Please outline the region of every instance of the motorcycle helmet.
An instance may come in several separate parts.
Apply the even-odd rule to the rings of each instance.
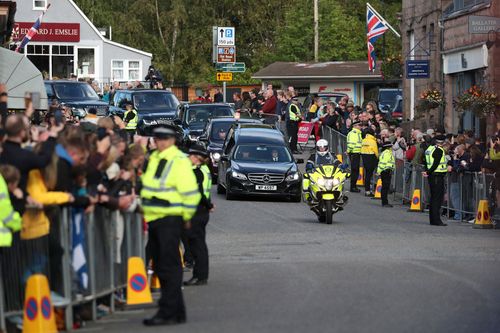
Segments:
[[[321,139],[317,141],[316,146],[317,153],[321,156],[325,156],[328,152],[328,141],[324,139]]]

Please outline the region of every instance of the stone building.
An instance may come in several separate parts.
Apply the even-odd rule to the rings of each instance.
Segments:
[[[436,1],[414,0],[403,0],[403,8],[401,26],[403,41],[403,53],[407,59],[430,60],[430,74],[428,79],[405,79],[403,83],[404,95],[404,114],[407,119],[416,119],[419,126],[431,126],[444,125],[446,130],[455,133],[473,129],[477,136],[483,137],[495,131],[496,120],[478,116],[469,111],[458,113],[452,102],[468,88],[474,85],[479,85],[500,94],[500,1],[488,0],[442,0]],[[419,121],[420,114],[417,110],[420,92],[428,88],[437,88],[443,92],[447,106],[433,111],[424,122]]]

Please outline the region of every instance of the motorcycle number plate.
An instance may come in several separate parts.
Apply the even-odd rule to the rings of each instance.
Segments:
[[[277,186],[273,185],[255,185],[255,189],[257,190],[266,191],[275,191],[277,190]]]

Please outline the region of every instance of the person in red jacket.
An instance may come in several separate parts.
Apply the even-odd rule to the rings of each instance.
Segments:
[[[260,112],[262,113],[269,114],[275,114],[276,105],[277,103],[277,99],[274,94],[273,92],[274,91],[269,89],[264,92],[265,102]]]

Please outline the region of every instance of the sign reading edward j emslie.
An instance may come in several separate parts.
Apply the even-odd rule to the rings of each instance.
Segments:
[[[38,32],[32,39],[32,41],[47,42],[80,42],[80,23],[42,23]],[[33,25],[33,22],[16,22],[12,34],[12,39],[16,42],[22,40],[29,30]]]

